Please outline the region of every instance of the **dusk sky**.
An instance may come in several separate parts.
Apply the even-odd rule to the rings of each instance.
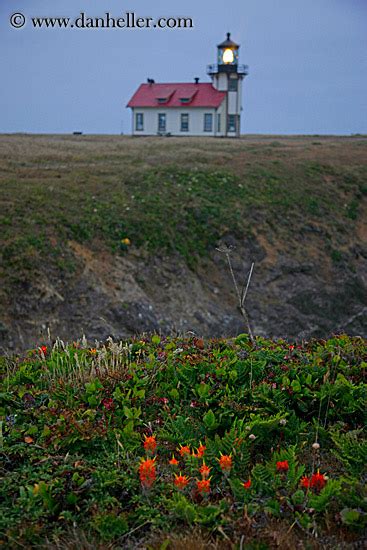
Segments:
[[[124,107],[137,87],[149,77],[159,82],[190,82],[198,75],[202,81],[209,81],[206,71],[207,64],[216,62],[216,45],[225,39],[226,32],[231,31],[233,40],[241,44],[240,62],[249,65],[249,75],[244,81],[242,129],[243,133],[316,134],[340,134],[367,133],[367,0],[236,0],[224,2],[219,0],[0,0],[0,132],[70,133],[77,130],[86,133],[130,133],[130,111]],[[193,19],[194,29],[33,29],[29,18],[37,16],[62,16],[76,18],[82,10],[89,16],[102,16],[107,12],[117,18],[129,11],[141,16],[162,17],[188,16]],[[22,29],[10,27],[9,17],[15,12],[22,13],[28,20]]]

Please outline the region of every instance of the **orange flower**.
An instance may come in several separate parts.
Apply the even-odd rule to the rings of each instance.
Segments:
[[[210,478],[208,479],[197,480],[197,482],[196,483],[198,492],[202,495],[209,494],[210,492]]]
[[[179,450],[179,453],[181,457],[184,457],[191,454],[190,448],[187,446],[181,446]]]
[[[278,461],[276,464],[276,468],[278,472],[287,472],[289,468],[289,465],[287,460],[283,461]]]
[[[202,458],[203,457],[206,450],[206,446],[200,443],[199,447],[197,449],[197,456],[198,458]]]
[[[177,466],[179,462],[178,461],[175,457],[176,456],[172,455],[172,459],[169,460],[169,464],[172,466]]]
[[[187,486],[189,482],[189,478],[185,475],[182,475],[180,472],[180,475],[175,474],[175,476],[174,483],[177,488],[177,489],[182,490]]]
[[[205,463],[205,461],[199,470],[200,474],[201,474],[203,479],[204,479],[208,478],[210,474],[211,468],[206,465]]]
[[[155,436],[148,436],[150,437],[145,436],[145,440],[143,444],[145,450],[150,453],[154,453],[156,449],[157,445],[156,439]]]
[[[153,459],[147,459],[142,461],[139,467],[139,475],[141,483],[143,487],[150,488],[153,484],[156,478],[155,458]]]
[[[323,489],[326,484],[327,480],[323,474],[320,474],[319,470],[316,474],[313,474],[310,482],[310,486],[318,490],[319,490]]]
[[[223,472],[227,473],[231,470],[232,466],[232,459],[231,455],[221,455],[219,462],[220,468],[221,468]]]

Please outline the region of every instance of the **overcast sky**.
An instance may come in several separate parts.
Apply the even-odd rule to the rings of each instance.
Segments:
[[[231,31],[233,39],[241,44],[240,62],[249,65],[249,75],[244,81],[242,131],[246,133],[291,133],[332,134],[367,133],[367,0],[51,0],[0,0],[0,132],[68,133],[74,131],[89,133],[130,133],[130,113],[125,105],[140,83],[150,77],[159,82],[186,82],[199,75],[202,81],[209,81],[205,66],[216,61],[216,45],[224,39],[226,31]],[[127,29],[33,29],[29,21],[22,29],[11,28],[8,17],[15,12],[23,13],[28,18],[36,16],[54,16],[77,17],[82,10],[89,16],[103,16],[106,11],[119,18],[128,10],[142,16],[188,16],[193,18],[194,28],[189,30]]]

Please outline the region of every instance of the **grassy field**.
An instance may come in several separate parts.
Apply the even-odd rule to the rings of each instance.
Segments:
[[[243,334],[232,340],[164,339],[157,336],[90,348],[83,342],[66,345],[59,341],[51,348],[41,347],[13,360],[1,360],[1,437],[0,542],[3,548],[117,549],[121,548],[178,549],[183,548],[290,549],[362,548],[367,526],[366,415],[367,407],[366,342],[360,338],[340,337],[297,346],[257,338],[254,344]]]
[[[221,237],[229,233],[238,236],[262,233],[275,245],[284,246],[292,238],[298,239],[306,224],[313,224],[326,235],[327,253],[337,260],[343,255],[343,248],[365,230],[363,224],[367,211],[364,199],[367,192],[366,139],[361,137],[249,137],[239,140],[133,138],[114,136],[4,136],[0,137],[0,221],[2,248],[1,276],[4,283],[37,269],[40,262],[46,261],[57,270],[73,270],[73,257],[67,241],[89,242],[95,249],[104,248],[117,252],[121,247],[121,239],[128,237],[134,245],[151,253],[179,252],[192,266],[198,257],[205,256]],[[295,247],[295,254],[302,254],[302,249]]]

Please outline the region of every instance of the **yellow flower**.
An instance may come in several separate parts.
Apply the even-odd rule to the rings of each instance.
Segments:
[[[128,246],[132,243],[131,242],[129,238],[125,238],[121,240],[121,243],[127,246]]]

